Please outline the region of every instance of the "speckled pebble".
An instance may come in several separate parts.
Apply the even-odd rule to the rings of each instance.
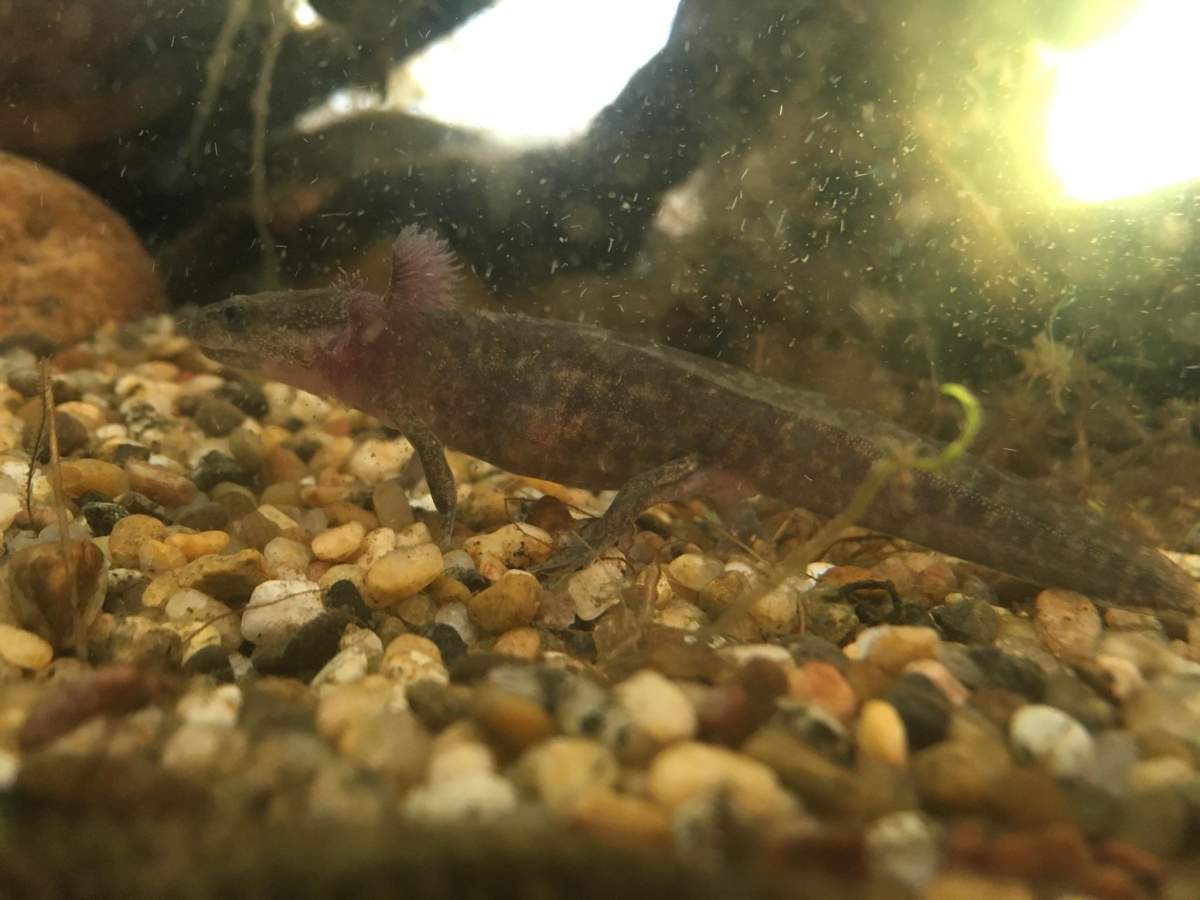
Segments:
[[[394,477],[399,474],[412,458],[415,452],[413,447],[404,437],[391,440],[370,439],[362,442],[352,456],[346,468],[353,476],[368,484],[374,484]]]
[[[1094,764],[1095,753],[1092,738],[1080,723],[1062,711],[1042,704],[1031,704],[1018,710],[1009,723],[1009,733],[1014,751],[1042,765],[1055,776],[1063,778],[1079,777],[1089,774]]]
[[[160,540],[147,540],[139,546],[137,567],[142,571],[152,576],[164,573],[184,566],[188,561],[183,551],[177,547]]]
[[[1085,596],[1068,590],[1048,589],[1038,593],[1034,621],[1038,637],[1048,650],[1056,656],[1071,660],[1089,658],[1094,654],[1103,628],[1099,613],[1093,603]]]
[[[596,741],[574,737],[554,737],[535,746],[525,753],[518,764],[515,776],[520,782],[527,783],[550,811],[558,813],[568,812],[573,805],[590,790],[596,787],[609,787],[615,782],[618,772],[617,761],[606,747]]]
[[[145,542],[161,538],[165,533],[165,524],[152,516],[134,514],[125,516],[115,523],[109,536],[108,548],[110,557],[114,565],[126,568],[137,568],[139,564],[139,549]]]
[[[529,524],[508,524],[489,533],[468,538],[463,544],[463,548],[477,564],[482,557],[490,556],[500,560],[504,566],[511,568],[526,568],[546,560],[553,547],[553,538],[547,531]]]

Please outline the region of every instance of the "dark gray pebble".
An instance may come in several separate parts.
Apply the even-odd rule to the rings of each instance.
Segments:
[[[223,437],[228,435],[246,419],[246,413],[230,401],[214,396],[208,396],[200,399],[193,414],[193,419],[197,426],[209,437]]]
[[[950,704],[940,690],[928,679],[921,675],[909,673],[898,678],[884,698],[896,708],[904,723],[910,746],[915,751],[943,740],[950,721]]]
[[[117,521],[130,514],[126,508],[117,503],[103,501],[97,502],[93,501],[82,504],[81,511],[93,535],[98,536],[108,535]]]
[[[999,631],[999,616],[990,604],[983,600],[968,597],[958,602],[939,606],[932,610],[932,616],[936,625],[947,640],[968,644],[991,644]]]
[[[192,480],[200,491],[207,491],[219,483],[228,482],[245,486],[253,485],[256,478],[255,473],[247,471],[230,456],[215,450],[203,455],[192,475]]]

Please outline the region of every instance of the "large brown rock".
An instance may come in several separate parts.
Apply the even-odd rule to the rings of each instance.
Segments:
[[[152,261],[127,223],[101,200],[77,184],[40,165],[0,151],[0,267],[0,337],[23,333],[40,333],[64,344],[83,338],[108,320],[126,320],[165,308],[165,296]]]

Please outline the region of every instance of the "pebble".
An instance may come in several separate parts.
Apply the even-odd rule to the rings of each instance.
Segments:
[[[182,567],[155,577],[146,588],[141,600],[146,607],[161,608],[174,593],[185,588],[194,588],[230,605],[242,605],[255,588],[269,577],[265,567],[265,561],[259,551],[247,549],[231,554],[217,554],[200,557]]]
[[[941,827],[927,816],[917,811],[906,810],[887,814],[874,821],[866,832],[865,841],[873,871],[903,885],[911,891],[919,892],[936,876],[943,860]]]
[[[473,825],[498,819],[512,811],[517,805],[517,791],[511,781],[493,772],[475,772],[453,779],[441,780],[415,789],[405,798],[403,812],[409,819],[430,824],[467,823]]]
[[[799,618],[803,594],[812,587],[812,581],[806,576],[793,576],[786,579],[780,584],[755,599],[751,604],[749,612],[752,619],[759,627],[764,635],[781,635],[792,631]]]
[[[1103,627],[1099,613],[1094,605],[1087,597],[1072,591],[1057,589],[1048,589],[1040,592],[1037,597],[1034,624],[1039,639],[1046,648],[1057,657],[1068,660],[1078,660],[1092,657],[1096,651]]]
[[[541,648],[541,634],[536,628],[528,627],[518,627],[507,631],[498,636],[493,647],[494,652],[525,659],[534,660],[538,655]]]
[[[302,680],[313,679],[339,650],[341,636],[349,620],[343,612],[323,611],[295,625],[289,624],[281,626],[276,621],[270,627],[258,620],[254,624],[265,632],[256,644],[251,660],[256,670],[265,674],[290,676]],[[302,614],[293,609],[286,614],[293,621],[299,620]],[[252,612],[249,607],[243,617],[243,633],[245,634],[245,616]]]
[[[390,551],[369,567],[365,578],[363,595],[367,603],[374,608],[385,607],[414,594],[431,584],[443,571],[443,561],[441,552],[435,544],[428,543]]]
[[[246,419],[246,413],[235,404],[218,396],[207,396],[200,399],[192,415],[193,421],[209,437],[226,437]]]
[[[433,625],[436,607],[432,600],[425,594],[417,594],[400,601],[391,608],[392,612],[406,625],[416,631],[422,631]]]
[[[668,809],[677,809],[692,799],[719,791],[725,795],[737,811],[751,819],[774,819],[791,814],[795,809],[795,803],[781,785],[774,771],[759,761],[724,748],[695,742],[679,742],[659,752],[650,763],[646,785],[649,795]]]
[[[863,706],[860,714],[857,733],[859,758],[881,762],[897,768],[905,766],[908,758],[907,739],[904,723],[895,707],[883,700],[868,700]]]
[[[328,660],[312,680],[312,686],[317,689],[327,685],[347,684],[360,681],[366,677],[370,669],[370,660],[366,652],[361,647],[344,647]]]
[[[253,484],[255,477],[255,469],[247,467],[237,460],[223,453],[213,450],[202,456],[192,473],[192,481],[200,491],[210,491],[220,484],[234,484],[244,486]]]
[[[187,724],[232,728],[236,725],[243,703],[242,691],[238,686],[230,684],[207,689],[194,690],[185,695],[176,703],[175,710],[178,716]]]
[[[226,532],[218,530],[207,530],[194,532],[171,534],[164,539],[165,543],[180,550],[188,562],[207,555],[219,553],[225,549],[230,543],[230,536]]]
[[[307,580],[272,580],[262,582],[254,590],[242,615],[241,630],[245,640],[257,644],[269,639],[283,637],[324,613],[324,607],[319,586]]]
[[[397,438],[392,440],[370,439],[361,442],[351,457],[346,470],[357,479],[367,484],[374,484],[398,476],[413,457],[415,451],[411,443],[405,438]]]
[[[530,748],[518,761],[514,774],[516,780],[529,786],[547,808],[554,813],[568,813],[577,802],[592,789],[599,787],[611,787],[617,779],[619,768],[615,757],[605,746],[594,740],[578,737],[559,736],[550,738]]]
[[[691,740],[696,734],[698,725],[696,710],[686,694],[675,683],[654,670],[644,669],[632,675],[615,688],[614,697],[628,715],[631,722],[657,743],[662,744]]]
[[[114,565],[125,568],[137,568],[139,564],[139,549],[145,542],[159,539],[165,535],[166,527],[159,519],[147,515],[131,514],[121,518],[113,525],[108,541],[109,555]]]
[[[318,559],[330,561],[341,561],[349,558],[359,549],[367,531],[360,521],[350,521],[314,537],[311,543],[312,554]]]
[[[380,668],[380,673],[403,685],[408,685],[425,680],[447,683],[449,679],[439,648],[433,641],[415,634],[400,634],[386,646]]]
[[[463,548],[478,565],[481,558],[488,556],[499,559],[504,566],[510,568],[527,568],[546,560],[553,548],[553,537],[543,529],[527,524],[508,524],[489,533],[468,538],[463,544]]]
[[[938,810],[974,813],[984,808],[995,787],[1012,768],[1013,762],[1005,746],[997,740],[948,740],[930,746],[914,754],[912,758],[911,770],[916,789],[926,807]]]
[[[1126,727],[1138,734],[1161,732],[1183,741],[1194,749],[1200,748],[1200,703],[1196,702],[1200,694],[1200,674],[1165,674],[1153,679],[1142,692],[1132,697],[1122,708]]]
[[[417,718],[407,711],[392,711],[388,710],[368,719],[353,722],[341,736],[338,749],[347,759],[381,776],[395,788],[402,789],[413,786],[423,780],[431,747],[429,736]]]
[[[626,582],[625,567],[618,561],[606,558],[597,561],[572,575],[567,583],[567,594],[572,603],[575,614],[580,620],[587,622],[593,621],[606,611],[621,601]]]
[[[236,651],[242,642],[240,617],[228,606],[200,591],[190,588],[185,588],[173,593],[163,606],[163,610],[169,620],[194,624],[201,624],[216,631],[221,645],[226,652]]]
[[[447,604],[438,609],[434,617],[435,624],[449,626],[459,635],[465,644],[475,643],[478,638],[478,631],[472,621],[466,604],[456,602]]]
[[[515,569],[507,572],[492,585],[470,598],[468,606],[471,621],[484,631],[497,634],[532,622],[538,610],[541,587],[536,577],[524,571]]]
[[[792,697],[819,707],[839,721],[846,722],[852,717],[859,704],[854,690],[841,673],[833,665],[810,659],[788,672],[789,692]]]
[[[45,668],[53,658],[53,648],[48,642],[32,632],[6,624],[0,623],[0,659],[19,668],[35,671]]]
[[[671,578],[680,585],[690,591],[697,592],[702,590],[724,572],[724,563],[720,560],[697,553],[682,553],[668,564],[667,570]]]
[[[124,469],[111,463],[94,459],[64,460],[61,465],[63,488],[68,497],[77,498],[89,491],[93,491],[110,500],[119,496],[130,489],[130,480]]]
[[[131,490],[141,493],[153,501],[169,509],[182,506],[195,498],[198,492],[197,486],[189,479],[164,467],[134,460],[125,463],[125,470],[128,476]]]
[[[935,659],[920,659],[907,664],[902,671],[923,676],[936,686],[950,703],[955,706],[962,706],[970,696],[970,692],[950,671],[943,663]]]
[[[283,537],[276,537],[267,542],[262,551],[266,565],[270,572],[277,577],[302,575],[307,571],[312,555],[308,546],[298,541]]]
[[[996,637],[999,631],[999,617],[994,608],[984,600],[971,597],[964,597],[956,601],[935,607],[931,612],[932,617],[946,639],[966,644],[990,644]]]
[[[1009,734],[1014,752],[1043,766],[1052,774],[1060,778],[1077,778],[1089,775],[1094,765],[1095,753],[1091,736],[1079,722],[1060,710],[1043,704],[1031,704],[1018,710],[1009,723]]]
[[[240,526],[241,535],[247,544],[252,547],[261,549],[274,538],[281,536],[304,542],[306,538],[303,527],[294,519],[272,504],[265,503],[260,505],[252,512],[241,519]]]
[[[81,507],[81,511],[93,535],[98,537],[109,535],[117,522],[128,515],[128,511],[120,504],[94,501],[86,503]],[[20,506],[19,500],[11,495],[0,495],[0,533],[7,529]],[[7,508],[10,502],[13,507],[13,514],[6,522]]]
[[[914,660],[934,658],[940,641],[937,631],[931,628],[919,626],[878,626],[863,633],[858,636],[857,644],[863,651],[866,658],[888,672],[897,673]]]
[[[949,726],[950,718],[950,703],[939,689],[925,677],[917,674],[905,674],[895,681],[885,695],[885,699],[896,709],[904,723],[909,745],[912,749],[919,749],[942,740]]]
[[[372,505],[381,525],[396,531],[400,530],[413,523],[413,515],[407,493],[401,483],[393,478],[377,482],[372,493]]]
[[[471,713],[474,720],[495,745],[507,754],[515,755],[548,739],[554,732],[554,722],[544,708],[538,703],[528,698],[504,689],[493,687],[485,687],[477,690],[472,698]]]
[[[160,540],[148,540],[139,546],[137,567],[142,571],[152,576],[164,573],[181,567],[187,563],[187,558],[179,548]]]

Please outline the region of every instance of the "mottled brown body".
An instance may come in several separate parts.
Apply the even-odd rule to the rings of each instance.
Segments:
[[[793,389],[729,366],[662,347],[640,345],[593,327],[460,308],[451,304],[409,304],[362,293],[331,290],[237,298],[205,310],[185,327],[212,356],[324,393],[425,438],[418,446],[427,470],[438,441],[517,473],[594,489],[620,488],[636,476],[686,456],[696,456],[706,468],[733,475],[772,496],[827,516],[848,506],[874,460],[904,445],[932,454],[937,447],[867,413],[832,408],[818,395]],[[1042,489],[969,459],[938,473],[913,471],[905,486],[890,485],[877,497],[862,520],[870,527],[1042,584],[1076,589],[1099,600],[1191,611],[1199,606],[1197,585],[1163,556],[1089,511],[1051,496]],[[229,304],[240,304],[239,312],[268,323],[253,340],[248,329],[228,335]]]

